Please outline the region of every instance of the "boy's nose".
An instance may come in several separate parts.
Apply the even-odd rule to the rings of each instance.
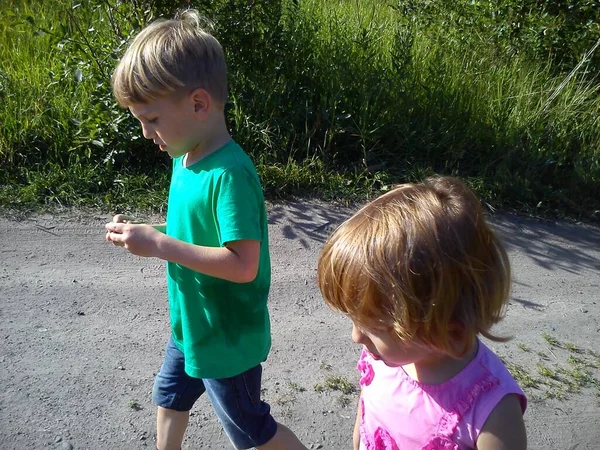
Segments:
[[[151,128],[144,125],[142,125],[142,133],[145,139],[153,139],[154,137],[154,130]]]

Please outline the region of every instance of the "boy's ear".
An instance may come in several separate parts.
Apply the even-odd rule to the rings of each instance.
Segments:
[[[199,88],[190,93],[190,100],[192,101],[194,109],[194,113],[199,115],[201,119],[205,118],[212,107],[212,99],[209,93],[205,89]]]

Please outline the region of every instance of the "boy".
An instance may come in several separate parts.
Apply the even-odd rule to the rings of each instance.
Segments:
[[[271,343],[267,296],[271,284],[266,211],[260,182],[250,159],[231,138],[226,126],[224,108],[227,95],[226,64],[221,46],[215,38],[201,29],[198,12],[189,10],[174,20],[156,22],[139,32],[113,74],[112,85],[116,99],[140,121],[144,137],[151,140],[174,159],[166,224],[152,226],[134,223],[129,217],[118,215],[105,226],[107,240],[139,256],[156,257],[167,260],[167,276],[172,334],[166,349],[165,360],[155,380],[152,399],[157,405],[157,449],[162,450],[180,449],[192,405],[206,391],[218,417],[235,449],[305,449],[292,432],[272,418],[269,405],[260,400],[262,363],[267,357]]]

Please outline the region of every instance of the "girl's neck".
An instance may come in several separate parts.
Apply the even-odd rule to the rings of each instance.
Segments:
[[[438,355],[403,366],[402,367],[407,375],[422,384],[434,385],[438,385],[450,380],[461,372],[476,356],[479,348],[479,342],[477,339],[474,344],[460,359],[445,355]]]

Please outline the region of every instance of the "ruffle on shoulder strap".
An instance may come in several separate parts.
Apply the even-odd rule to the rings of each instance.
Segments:
[[[365,356],[365,352],[363,352],[357,364],[357,369],[360,373],[361,377],[359,382],[361,386],[368,386],[372,381],[374,377],[374,371],[369,361],[366,360]]]
[[[361,435],[362,442],[367,450],[400,450],[396,443],[387,431],[381,428],[377,428],[373,436]]]
[[[495,377],[490,373],[487,373],[482,379],[472,386],[464,396],[458,400],[454,407],[454,409],[461,417],[472,407],[476,400],[480,397],[482,393],[489,391],[500,383],[499,379]]]
[[[454,410],[445,413],[440,420],[436,434],[434,438],[430,440],[426,446],[421,450],[430,450],[447,449],[445,448],[453,449],[454,447],[443,446],[438,446],[442,442],[448,442],[452,443],[452,437],[459,423],[461,416]]]
[[[454,442],[449,438],[445,437],[438,436],[430,440],[428,444],[421,449],[423,450],[459,450],[458,444]]]
[[[372,435],[368,434],[365,429],[364,418],[365,411],[364,406],[364,401],[361,397],[360,401],[361,409],[361,417],[360,432],[361,440],[367,450],[400,450],[398,446],[387,430],[380,427],[378,427]]]
[[[381,428],[377,428],[374,434],[374,445],[373,450],[399,450],[399,448],[394,440],[387,431]]]
[[[499,384],[499,380],[488,372],[487,374],[471,387],[462,397],[458,399],[451,410],[446,412],[442,417],[438,425],[436,436],[423,447],[422,450],[458,450],[458,445],[451,440],[461,419],[473,405],[477,399],[481,396],[481,394],[490,390]]]

